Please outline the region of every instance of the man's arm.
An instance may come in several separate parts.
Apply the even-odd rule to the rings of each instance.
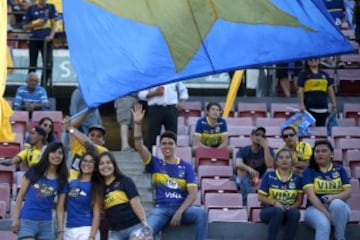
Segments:
[[[96,145],[84,134],[78,130],[73,126],[69,116],[68,116],[64,118],[63,122],[65,130],[69,132],[72,138],[76,139],[80,144],[84,146],[89,150],[97,151],[96,150]],[[82,114],[85,115],[87,114]]]
[[[228,134],[222,134],[221,139],[221,144],[217,147],[219,148],[223,148],[228,146],[229,144],[228,138]]]
[[[236,170],[237,169],[244,171],[248,173],[252,176],[255,175],[259,176],[259,174],[256,170],[244,163],[243,158],[239,157],[237,157],[235,161]],[[243,177],[242,175],[241,177]]]
[[[205,148],[209,148],[209,146],[204,145],[201,141],[201,135],[198,133],[194,133],[194,146],[199,147]]]
[[[305,88],[301,87],[298,86],[297,94],[298,96],[300,111],[303,112],[305,111],[304,98],[304,89]]]
[[[334,90],[333,85],[330,85],[328,88],[328,93],[330,101],[332,105],[332,112],[336,112],[337,108],[336,103],[336,99]]]
[[[134,134],[135,148],[139,153],[144,163],[148,163],[147,162],[151,157],[151,155],[149,151],[143,142],[142,129],[142,122],[145,112],[142,108],[142,104],[137,103],[131,111],[132,111],[134,123]]]
[[[272,152],[268,144],[268,140],[264,137],[262,137],[260,141],[260,144],[264,150],[264,156],[266,168],[274,168],[274,161]]]
[[[173,226],[179,226],[181,223],[182,215],[185,210],[190,206],[191,206],[194,201],[196,200],[197,190],[197,186],[194,186],[192,185],[187,187],[188,194],[184,201],[177,210],[173,216],[170,222],[170,225]]]

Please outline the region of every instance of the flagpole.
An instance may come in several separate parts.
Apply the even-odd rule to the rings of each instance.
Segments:
[[[230,84],[229,90],[227,96],[225,105],[223,113],[223,118],[227,118],[234,103],[237,93],[242,81],[244,73],[244,70],[236,70],[234,74]]]

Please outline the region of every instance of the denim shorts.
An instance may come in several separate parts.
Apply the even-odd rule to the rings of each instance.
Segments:
[[[54,239],[52,220],[36,220],[24,219],[20,219],[20,226],[18,235],[18,239],[35,238],[33,239],[40,240],[49,240]]]

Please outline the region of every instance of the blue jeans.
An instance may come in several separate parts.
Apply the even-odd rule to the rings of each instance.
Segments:
[[[109,240],[125,240],[129,239],[133,232],[137,231],[143,227],[143,225],[141,224],[137,224],[128,228],[116,231],[112,230],[110,232]]]
[[[195,224],[195,240],[204,240],[207,238],[208,226],[208,221],[207,212],[201,207],[194,206],[190,206],[183,212],[182,217],[181,223],[186,225],[189,224]],[[148,224],[152,227],[154,239],[161,230],[168,225],[179,206],[157,206],[152,209],[149,215],[148,220]]]
[[[329,211],[332,217],[335,235],[335,240],[345,240],[345,233],[346,225],[350,217],[350,209],[347,203],[342,200],[338,199],[333,199],[329,205],[328,204],[324,205]],[[331,228],[331,224],[327,217],[320,211],[313,206],[311,206],[306,209],[305,214],[305,221],[309,226],[315,230],[315,240],[330,239]]]
[[[246,205],[247,203],[247,197],[248,193],[256,193],[256,189],[253,185],[252,182],[252,178],[248,175],[250,174],[246,174],[242,179],[240,176],[237,176],[235,181],[237,186],[240,188],[240,191],[242,195],[243,199],[243,204]]]
[[[295,238],[296,233],[300,217],[300,211],[296,208],[292,208],[285,211],[278,207],[264,207],[260,212],[260,217],[263,222],[269,224],[268,233],[268,240],[276,240],[280,227],[284,222],[285,226],[285,233],[284,240],[291,240]]]
[[[38,240],[46,240],[53,239],[54,237],[53,229],[51,220],[36,220],[24,219],[20,219],[20,226],[18,234],[18,239],[22,239],[31,238]]]

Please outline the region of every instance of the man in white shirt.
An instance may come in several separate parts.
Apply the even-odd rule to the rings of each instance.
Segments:
[[[162,125],[164,125],[165,129],[177,133],[177,123],[178,111],[183,110],[184,108],[185,102],[188,98],[188,91],[185,85],[181,81],[176,83],[172,83],[155,87],[145,90],[139,92],[138,97],[142,100],[147,101],[148,105],[148,136],[147,147],[151,152],[152,146],[156,144],[156,136],[161,134],[160,133]]]

